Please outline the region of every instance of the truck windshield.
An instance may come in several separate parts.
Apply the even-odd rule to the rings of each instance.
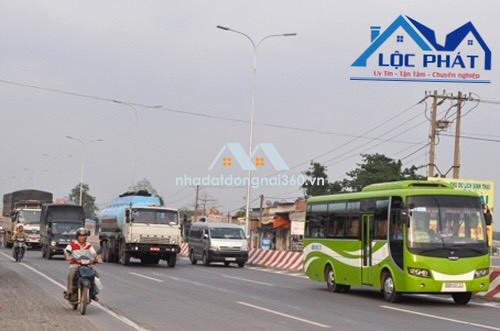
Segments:
[[[210,234],[211,238],[216,239],[245,239],[245,235],[243,230],[238,228],[213,228],[211,229],[210,230]]]
[[[132,209],[132,222],[137,223],[165,224],[169,224],[172,222],[176,224],[178,223],[178,217],[176,211],[169,210],[147,209]]]
[[[60,221],[58,222],[53,222],[52,225],[52,232],[53,234],[62,235],[75,235],[78,228],[79,228],[83,225],[81,223],[73,222],[68,222]]]
[[[410,222],[407,233],[408,245],[409,249],[417,252],[448,251],[467,250],[473,252],[480,253],[487,252],[485,225],[480,199],[473,197],[451,196],[416,196],[408,198],[408,204],[410,207]]]
[[[20,212],[19,210],[18,218],[19,222],[25,224],[29,224],[40,223],[40,217],[41,211],[39,210],[21,210]]]

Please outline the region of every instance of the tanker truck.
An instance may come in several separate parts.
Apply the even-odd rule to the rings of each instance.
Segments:
[[[2,215],[4,216],[3,229],[3,240],[4,246],[9,248],[13,246],[12,236],[15,231],[16,224],[23,224],[24,230],[28,237],[26,243],[30,246],[40,246],[40,221],[41,207],[43,203],[51,203],[53,199],[52,193],[36,190],[28,189],[30,190],[21,190],[8,193],[3,195],[3,206]]]
[[[121,195],[98,213],[99,237],[104,262],[118,262],[124,265],[128,265],[131,258],[139,258],[142,264],[158,264],[160,260],[166,260],[168,267],[175,267],[177,255],[180,251],[181,236],[178,210],[162,206],[159,197],[153,196],[146,191],[139,191],[135,192],[127,192]]]

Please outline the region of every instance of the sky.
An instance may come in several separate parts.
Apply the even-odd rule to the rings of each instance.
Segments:
[[[59,196],[65,196],[80,180],[82,146],[68,135],[85,141],[104,140],[86,144],[84,158],[84,179],[101,207],[131,186],[134,158],[136,162],[136,181],[146,177],[162,195],[169,206],[180,208],[194,206],[195,187],[176,185],[176,177],[229,174],[245,177],[247,172],[234,166],[224,168],[219,163],[212,171],[207,169],[226,143],[240,143],[244,149],[248,148],[252,85],[253,50],[249,41],[241,35],[215,28],[219,24],[245,33],[257,41],[268,35],[294,32],[297,36],[266,39],[258,49],[255,100],[254,144],[272,142],[291,170],[283,174],[298,175],[307,168],[311,160],[327,164],[330,180],[340,179],[360,161],[359,153],[382,153],[395,158],[403,158],[404,166],[427,164],[428,147],[415,151],[427,143],[429,124],[425,118],[425,104],[417,104],[427,91],[476,93],[481,99],[500,100],[499,89],[500,73],[497,68],[500,39],[497,14],[500,4],[496,1],[322,1],[63,1],[1,1],[0,20],[0,137],[1,141],[0,194],[27,187],[48,190]],[[471,20],[492,51],[491,84],[426,83],[351,81],[352,63],[370,44],[370,25],[386,27],[400,15],[407,15],[435,29],[439,41],[449,32]],[[461,177],[500,181],[496,165],[500,160],[496,142],[461,139]],[[481,103],[462,120],[462,134],[499,140],[500,105]],[[245,204],[246,189],[242,187],[202,187],[201,195],[225,213],[236,210]],[[303,193],[295,186],[275,187],[267,186],[251,190],[252,205],[257,206],[260,193],[269,201],[295,198]],[[133,109],[121,103],[20,86],[7,82],[14,82],[136,104],[163,107],[158,109],[138,107],[138,138],[135,150],[135,117]],[[437,148],[437,163],[440,169],[448,169],[453,162],[453,138],[441,135]],[[257,172],[262,176],[277,173],[270,163]],[[306,129],[293,130],[261,123]],[[475,104],[469,101],[463,106],[469,110]],[[349,135],[366,135],[354,141]],[[418,173],[426,175],[425,166]],[[455,133],[452,126],[446,133]]]

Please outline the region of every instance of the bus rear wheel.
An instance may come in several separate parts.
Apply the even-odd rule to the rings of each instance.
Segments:
[[[398,292],[396,290],[395,284],[392,276],[390,272],[386,271],[382,274],[382,291],[385,300],[392,303],[399,302],[401,299],[402,295]]]
[[[452,294],[452,297],[456,304],[463,305],[467,304],[470,301],[472,294],[471,292],[467,292],[463,293],[456,293]]]
[[[345,287],[344,285],[337,284],[336,282],[334,273],[332,267],[328,264],[325,269],[325,278],[327,286],[328,289],[332,292],[338,293],[339,292],[343,292]]]

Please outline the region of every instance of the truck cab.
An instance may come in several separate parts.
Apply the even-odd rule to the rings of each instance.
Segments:
[[[70,204],[45,204],[42,208],[40,239],[42,250],[42,258],[50,259],[55,255],[60,255],[64,254],[64,250],[71,240],[75,239],[75,236],[77,229],[84,226],[85,212],[81,206]]]
[[[166,260],[169,267],[174,267],[176,263],[176,257],[180,250],[181,235],[178,210],[160,206],[160,199],[145,192],[131,192],[123,194],[100,212],[98,216],[99,222],[99,239],[103,253],[103,262],[119,262],[124,265],[129,264],[131,258],[140,259],[142,264],[158,264],[160,260]]]

